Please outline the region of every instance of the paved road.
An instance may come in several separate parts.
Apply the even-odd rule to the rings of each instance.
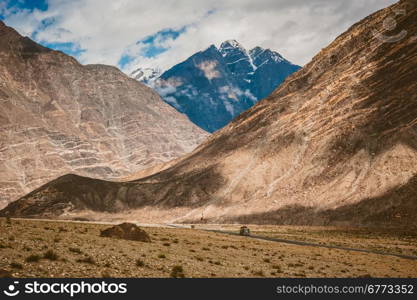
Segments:
[[[417,260],[417,256],[406,255],[391,253],[384,252],[372,250],[352,248],[339,246],[326,245],[314,243],[284,239],[268,237],[256,235],[251,235],[247,238],[252,238],[262,240],[264,240],[281,243],[296,245],[300,246],[319,247],[331,249],[335,249],[347,251],[351,251],[389,256],[392,256],[406,259]],[[220,230],[199,228],[199,230],[224,234],[231,235],[240,236],[240,234],[236,232]],[[179,228],[190,228],[190,226],[181,225],[175,224],[164,224],[168,227]]]

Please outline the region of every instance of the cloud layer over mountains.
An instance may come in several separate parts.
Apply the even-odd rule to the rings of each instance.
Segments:
[[[293,0],[227,0],[193,1],[189,0],[169,1],[156,0],[149,1],[73,0],[13,1],[9,0],[0,5],[0,19],[4,19],[7,24],[17,29],[21,34],[30,36],[42,44],[76,56],[83,63],[102,63],[119,66],[127,72],[139,65],[145,67],[151,66],[166,69],[214,43],[218,45],[222,41],[232,38],[239,40],[247,48],[258,46],[279,50],[281,54],[296,64],[304,64],[323,47],[352,24],[370,13],[395,2],[394,0],[370,0],[366,1],[320,0],[309,1]]]

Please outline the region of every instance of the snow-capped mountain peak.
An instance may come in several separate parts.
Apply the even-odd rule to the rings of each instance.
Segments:
[[[191,121],[207,131],[212,132],[226,125],[235,117],[255,104],[259,100],[267,96],[288,76],[300,68],[286,60],[277,52],[259,47],[247,51],[237,40],[226,40],[218,47],[212,45],[204,50],[197,52],[186,60],[174,66],[160,75],[151,69],[138,69],[131,76],[143,82],[157,91],[166,102],[189,117]]]
[[[220,45],[219,49],[220,53],[224,56],[228,55],[229,52],[236,53],[234,52],[239,52],[246,53],[246,50],[240,43],[233,39],[225,41]]]

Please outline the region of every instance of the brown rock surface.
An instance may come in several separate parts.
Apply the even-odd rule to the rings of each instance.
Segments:
[[[143,230],[138,227],[137,225],[130,223],[123,223],[106,229],[101,231],[100,236],[103,237],[108,237],[122,239],[139,241],[146,242],[151,242],[150,236]]]
[[[417,9],[417,1],[404,0],[392,6],[377,12],[354,25],[322,51],[301,70],[290,77],[271,95],[237,118],[229,125],[213,135],[193,152],[159,173],[142,179],[121,183],[112,183],[71,176],[71,184],[63,183],[69,178],[61,178],[47,185],[11,204],[0,214],[18,216],[66,216],[69,212],[73,214],[86,210],[116,212],[120,215],[133,213],[144,222],[157,221],[182,222],[233,222],[289,224],[392,226],[417,226]],[[385,30],[384,21],[394,16],[398,25],[392,30]],[[51,205],[62,206],[60,210],[50,210]]]
[[[0,208],[47,182],[67,173],[75,173],[86,176],[107,179],[123,177],[148,167],[171,160],[192,150],[208,135],[189,121],[186,117],[162,101],[154,91],[123,74],[117,68],[103,65],[81,65],[74,59],[60,52],[45,48],[26,38],[20,36],[17,32],[0,21]]]

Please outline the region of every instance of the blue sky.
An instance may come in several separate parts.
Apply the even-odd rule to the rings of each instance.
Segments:
[[[143,45],[141,55],[146,58],[153,58],[163,53],[169,49],[160,44],[169,39],[175,40],[183,33],[186,31],[186,26],[178,30],[169,29],[165,29],[160,31],[155,34],[148,36],[141,40],[136,43],[136,45]],[[123,69],[126,65],[134,61],[137,55],[131,54],[124,54],[118,62],[118,66]]]
[[[9,0],[8,0],[2,2],[5,2],[8,8],[17,7],[17,8],[33,10],[33,9],[37,9],[45,11],[48,7],[47,1],[43,0],[13,0],[11,1]]]
[[[182,61],[213,44],[218,45],[227,39],[235,39],[248,49],[258,46],[275,50],[294,63],[301,65],[305,64],[318,52],[353,24],[373,12],[396,2],[396,0],[313,0],[309,1],[291,0],[156,0],[149,1],[141,0],[0,0],[0,19],[23,35],[28,36],[40,44],[66,53],[75,57],[82,63],[100,63],[119,66],[126,74],[139,67],[153,67],[164,70]]]

